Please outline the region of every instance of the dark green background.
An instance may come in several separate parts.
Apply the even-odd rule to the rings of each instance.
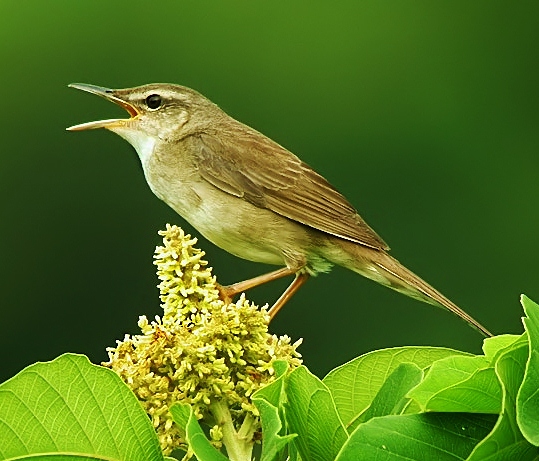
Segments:
[[[348,197],[371,226],[393,247],[391,253],[496,332],[521,332],[519,296],[523,292],[538,301],[539,215],[539,2],[450,1],[202,1],[0,1],[1,164],[0,169],[0,251],[1,379],[7,378],[35,360],[48,360],[66,351],[82,352],[98,363],[106,357],[104,350],[127,332],[135,333],[138,315],[160,313],[151,254],[159,240],[156,233],[168,222],[188,226],[149,191],[133,149],[119,137],[104,131],[69,133],[63,129],[78,122],[121,116],[121,110],[101,99],[66,88],[69,82],[84,82],[113,87],[125,87],[152,82],[177,82],[197,89],[236,117],[280,142],[322,173]],[[310,281],[271,324],[272,332],[305,338],[301,350],[308,366],[318,375],[365,351],[389,346],[430,344],[479,351],[481,337],[454,316],[407,298],[338,267],[332,273]],[[202,239],[200,243],[222,283],[229,283],[273,269],[231,257]],[[259,303],[274,301],[284,287],[284,281],[251,293]]]

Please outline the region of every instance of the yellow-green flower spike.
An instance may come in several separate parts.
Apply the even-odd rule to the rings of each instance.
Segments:
[[[139,318],[140,335],[128,335],[113,348],[108,349],[109,361],[105,364],[118,373],[138,397],[156,428],[163,451],[168,455],[173,449],[186,446],[167,408],[178,401],[192,405],[198,418],[210,427],[210,436],[217,447],[222,445],[223,433],[210,409],[217,404],[228,407],[235,429],[239,429],[246,418],[255,419],[256,431],[260,430],[257,411],[249,398],[254,392],[275,379],[272,365],[275,360],[287,360],[292,368],[301,365],[300,355],[296,350],[301,341],[292,344],[289,337],[278,337],[268,333],[269,316],[264,306],[261,310],[242,295],[236,303],[225,304],[219,297],[216,280],[207,262],[203,260],[204,252],[194,247],[197,241],[178,227],[167,224],[166,230],[158,232],[163,238],[163,245],[156,248],[155,257],[163,315],[150,322],[145,316]]]

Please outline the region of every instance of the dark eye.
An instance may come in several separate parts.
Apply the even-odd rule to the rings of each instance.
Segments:
[[[155,109],[159,108],[162,104],[162,97],[157,94],[152,94],[145,99],[146,105],[151,109]]]

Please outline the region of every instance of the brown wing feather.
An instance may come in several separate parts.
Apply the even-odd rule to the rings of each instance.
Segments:
[[[324,232],[374,248],[388,250],[388,246],[363,220],[349,202],[323,178],[297,157],[281,146],[257,132],[246,127],[224,136],[220,131],[218,137],[209,133],[200,133],[183,140],[190,143],[192,151],[197,153],[198,166],[201,176],[216,187],[228,193],[244,198],[257,206],[269,209],[283,216]]]

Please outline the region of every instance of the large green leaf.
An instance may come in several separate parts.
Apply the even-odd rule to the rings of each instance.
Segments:
[[[371,461],[375,460],[392,461],[451,461],[464,460],[476,444],[489,433],[496,419],[495,415],[479,415],[459,413],[430,413],[424,414],[389,416],[374,418],[359,426],[352,434],[335,461]]]
[[[469,356],[470,354],[445,348],[431,347],[398,347],[373,351],[359,357],[331,371],[323,380],[333,396],[340,418],[347,427],[368,407],[390,374],[402,363],[413,363],[421,369],[427,368],[435,361],[451,356]]]
[[[66,354],[50,362],[31,365],[0,386],[0,460],[13,459],[31,459],[37,456],[42,459],[98,459],[134,461],[163,460],[156,434],[147,416],[134,395],[113,371],[90,363],[84,355]]]
[[[523,295],[521,301],[527,316],[524,320],[525,327],[528,335],[529,345],[529,355],[522,384],[517,397],[517,421],[523,434],[529,442],[539,447],[539,306],[528,298]]]
[[[324,384],[304,367],[299,367],[290,373],[285,382],[285,388],[287,400],[285,407],[286,420],[290,431],[299,434],[292,443],[296,446],[301,458],[306,461],[333,461],[347,438],[347,433],[339,417],[330,392]]]
[[[501,409],[502,394],[500,386],[493,367],[484,356],[453,356],[436,361],[429,370],[423,381],[407,395],[416,401],[423,411],[454,412],[490,413],[499,413]]]
[[[539,459],[539,450],[525,439],[518,427],[516,419],[516,397],[524,375],[525,366],[528,355],[528,348],[526,344],[516,343],[508,347],[507,351],[500,355],[495,366],[496,373],[503,387],[503,409],[493,430],[474,450],[467,461],[507,461],[511,460],[530,461]]]

